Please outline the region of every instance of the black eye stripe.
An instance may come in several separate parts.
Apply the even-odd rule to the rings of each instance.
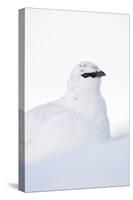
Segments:
[[[98,72],[93,72],[91,73],[85,73],[81,75],[81,76],[85,78],[90,77],[95,78],[96,77]]]
[[[81,76],[85,78],[92,77],[92,78],[106,76],[106,74],[102,71],[97,71],[95,72],[87,73],[83,73]]]

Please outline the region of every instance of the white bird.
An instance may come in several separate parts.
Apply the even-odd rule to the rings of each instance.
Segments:
[[[32,161],[39,160],[54,153],[70,150],[70,149],[82,144],[96,143],[107,142],[110,138],[109,121],[107,116],[106,105],[100,91],[101,79],[102,76],[105,76],[105,73],[99,69],[96,65],[90,62],[84,61],[76,65],[72,71],[70,78],[67,85],[67,89],[66,93],[64,97],[56,101],[43,105],[37,107],[31,110],[26,113],[25,123],[26,127],[25,131],[26,151],[26,158]]]

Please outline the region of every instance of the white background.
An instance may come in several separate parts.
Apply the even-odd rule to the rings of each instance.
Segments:
[[[25,34],[31,37],[27,39],[30,41],[30,59],[26,58],[28,63],[25,70],[26,76],[25,82],[26,92],[26,110],[55,100],[63,96],[66,90],[67,81],[73,68],[78,62],[86,60],[93,62],[101,68],[105,72],[107,76],[102,78],[103,83],[101,88],[103,96],[106,100],[111,130],[111,135],[114,137],[123,134],[128,134],[129,130],[128,118],[129,112],[128,108],[129,100],[129,93],[128,89],[129,79],[129,16],[125,15],[81,12],[74,12],[50,10],[38,9],[26,9],[30,16],[30,34],[28,29]]]
[[[22,199],[26,200],[37,199],[41,200],[42,199],[104,199],[132,199],[133,191],[133,187],[113,188],[94,189],[69,191],[39,193],[25,194],[21,192],[16,190],[17,178],[17,164],[18,148],[17,150],[18,142],[18,121],[18,113],[17,109],[18,103],[18,88],[17,84],[18,82],[17,78],[18,70],[18,63],[17,59],[18,43],[17,39],[18,37],[17,28],[18,30],[17,22],[18,24],[17,15],[17,9],[24,7],[38,7],[67,9],[78,10],[100,11],[109,12],[116,12],[131,13],[131,36],[133,33],[133,26],[132,22],[133,14],[133,8],[131,0],[123,0],[118,1],[114,0],[110,1],[104,0],[94,0],[91,2],[87,0],[82,0],[78,1],[70,0],[65,1],[61,0],[49,0],[45,1],[41,0],[35,1],[20,1],[15,0],[9,1],[6,0],[0,3],[0,25],[1,30],[0,35],[0,47],[1,55],[0,59],[1,65],[0,64],[1,69],[0,86],[1,95],[0,102],[0,117],[1,115],[0,124],[0,132],[1,136],[0,145],[0,155],[1,159],[0,166],[0,199]],[[131,171],[131,186],[133,176]],[[132,51],[132,37],[131,39],[131,53]],[[131,170],[133,161],[131,157]],[[131,151],[132,153],[133,147],[131,147]],[[131,102],[132,100],[132,93],[131,95]],[[131,133],[132,131],[132,124],[131,126]],[[131,67],[132,65],[132,59],[131,61]],[[131,85],[133,82],[131,79]],[[132,140],[132,134],[130,139]],[[133,145],[131,141],[131,146]],[[132,67],[131,72],[132,74]],[[132,104],[131,107],[132,110]]]

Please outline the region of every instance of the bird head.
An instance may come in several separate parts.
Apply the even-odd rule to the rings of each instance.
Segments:
[[[106,76],[106,74],[98,68],[98,66],[93,63],[86,61],[84,61],[77,64],[72,71],[68,84],[68,87],[72,89],[79,89],[83,91],[94,91],[100,88],[101,82],[101,77]]]

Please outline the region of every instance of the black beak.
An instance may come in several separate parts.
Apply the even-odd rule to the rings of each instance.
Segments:
[[[98,73],[97,71],[97,77],[99,77],[106,76],[106,75],[103,71],[99,71]]]
[[[97,72],[85,73],[81,75],[81,76],[85,78],[91,77],[92,78],[106,76],[106,74],[102,71],[95,71]]]

